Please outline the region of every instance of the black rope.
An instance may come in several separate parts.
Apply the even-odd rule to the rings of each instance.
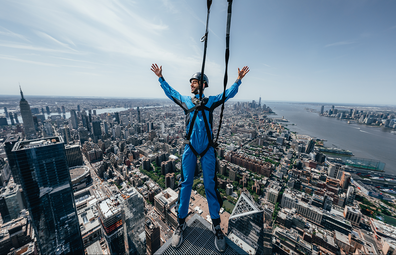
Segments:
[[[214,141],[215,146],[219,145],[217,143],[222,123],[223,113],[224,109],[225,95],[228,79],[228,72],[229,52],[229,48],[230,30],[231,22],[232,4],[232,0],[227,0],[228,2],[227,26],[226,29],[226,41],[225,60],[225,70],[223,88],[222,105],[221,109],[219,125],[217,134],[215,142]]]
[[[206,58],[207,45],[208,35],[208,25],[209,19],[210,9],[212,2],[212,0],[207,0],[207,12],[206,29],[205,34],[201,39],[202,42],[204,42],[204,49],[203,60],[202,64],[200,81],[199,86],[199,95],[200,100],[202,99],[203,89],[204,73]]]

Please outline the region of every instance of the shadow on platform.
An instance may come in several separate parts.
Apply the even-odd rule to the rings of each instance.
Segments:
[[[248,254],[241,248],[231,241],[226,237],[227,245],[227,250],[223,253],[219,253],[216,249],[214,243],[215,236],[211,230],[211,224],[209,223],[200,216],[196,214],[187,222],[187,227],[184,232],[184,241],[180,247],[176,249],[171,245],[172,240],[170,239],[159,249],[155,253],[155,255],[166,255],[170,254],[174,255],[181,254],[179,255],[192,254],[220,254],[218,255],[227,254],[236,254],[234,255],[243,254]]]

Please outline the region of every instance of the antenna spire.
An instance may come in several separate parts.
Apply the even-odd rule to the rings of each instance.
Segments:
[[[22,99],[24,99],[23,93],[21,89],[20,82],[19,84],[20,92]]]

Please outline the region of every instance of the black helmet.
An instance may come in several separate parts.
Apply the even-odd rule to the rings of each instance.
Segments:
[[[196,79],[199,81],[201,80],[201,72],[198,72],[194,73],[190,79],[190,84],[191,82],[191,80]],[[208,87],[209,83],[208,77],[204,74],[204,83],[206,83],[206,87]]]

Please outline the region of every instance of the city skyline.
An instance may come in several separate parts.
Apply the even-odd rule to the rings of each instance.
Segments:
[[[191,74],[201,69],[203,46],[199,39],[204,33],[206,13],[206,2],[170,2],[165,0],[154,4],[150,2],[124,3],[116,2],[56,2],[43,5],[33,1],[21,3],[5,2],[0,13],[0,63],[5,75],[0,83],[3,95],[17,95],[19,81],[26,95],[105,97],[158,98],[165,98],[155,78],[149,69],[151,63],[156,62],[163,66],[165,79],[182,94],[189,95],[188,80]],[[394,84],[396,23],[393,18],[394,2],[322,2],[304,1],[283,3],[254,1],[246,2],[234,1],[231,28],[231,51],[229,73],[230,83],[236,78],[236,68],[248,64],[252,71],[244,81],[236,100],[252,100],[261,96],[263,101],[322,102],[385,105],[394,104],[392,96],[396,91]],[[221,93],[224,68],[224,45],[225,39],[226,1],[215,1],[212,6],[210,19],[206,73],[213,84],[206,93],[211,95]]]

